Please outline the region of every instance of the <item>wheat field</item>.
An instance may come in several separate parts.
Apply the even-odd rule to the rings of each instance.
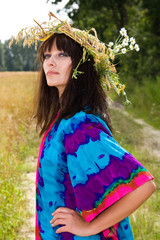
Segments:
[[[33,97],[36,85],[37,78],[37,74],[32,72],[0,72],[0,85],[1,83],[0,92],[0,138],[0,240],[8,240],[17,239],[17,233],[25,220],[26,215],[26,211],[24,211],[26,203],[25,191],[21,188],[20,183],[22,180],[22,175],[26,170],[25,160],[28,156],[37,154],[38,144],[38,139],[34,122],[31,120],[33,107]]]

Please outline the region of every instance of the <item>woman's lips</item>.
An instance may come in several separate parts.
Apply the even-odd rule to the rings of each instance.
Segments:
[[[58,72],[52,71],[48,71],[47,74],[49,76],[59,74]]]

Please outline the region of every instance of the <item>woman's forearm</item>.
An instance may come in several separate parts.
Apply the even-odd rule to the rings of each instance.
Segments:
[[[51,221],[50,222],[53,228],[54,227],[60,225],[61,225],[56,231],[57,234],[64,232],[69,232],[75,235],[82,236],[89,236],[97,234],[121,221],[122,220],[128,216],[138,208],[155,190],[155,185],[152,180],[150,180],[130,193],[125,196],[108,208],[98,215],[95,219],[88,223],[84,219],[80,214],[80,213],[72,209],[65,207],[61,207],[57,209],[52,213],[53,217]]]
[[[95,219],[90,222],[90,235],[93,235],[98,233],[114,225],[122,220],[128,216],[136,210],[144,201],[148,199],[155,190],[156,188],[154,182],[150,180],[122,198],[117,202],[97,216]]]

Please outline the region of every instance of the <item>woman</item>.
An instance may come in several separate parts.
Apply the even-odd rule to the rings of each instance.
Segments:
[[[40,77],[40,83],[35,117],[37,118],[37,123],[41,130],[41,135],[44,134],[40,148],[39,157],[37,168],[37,186],[36,239],[50,240],[53,239],[83,239],[98,240],[103,239],[116,240],[133,239],[132,231],[129,222],[128,216],[140,206],[155,190],[155,186],[152,180],[152,176],[132,155],[121,147],[112,137],[112,130],[110,118],[107,109],[106,95],[101,83],[99,72],[95,66],[95,55],[89,54],[85,56],[85,61],[81,61],[84,57],[84,48],[74,38],[74,40],[62,31],[57,33],[57,29],[47,37],[39,49],[39,55],[42,65]],[[76,80],[74,74],[76,71]],[[113,69],[112,65],[109,69]]]

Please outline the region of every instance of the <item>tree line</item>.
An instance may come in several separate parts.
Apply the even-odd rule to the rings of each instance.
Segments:
[[[133,36],[136,40],[140,47],[140,52],[137,53],[133,52],[129,53],[120,59],[119,64],[122,76],[128,80],[128,75],[137,82],[141,82],[145,78],[149,78],[156,79],[156,75],[160,75],[160,16],[160,0],[131,0],[84,0],[68,0],[68,1],[62,10],[67,12],[68,16],[72,19],[74,26],[83,29],[90,29],[93,27],[97,30],[98,36],[101,40],[107,43],[111,41],[115,41],[118,35],[121,28],[124,27],[128,30],[129,36]],[[62,0],[49,0],[46,2],[52,2],[53,5],[62,2]]]
[[[97,30],[98,36],[101,40],[107,43],[111,41],[115,41],[121,28],[124,27],[128,30],[129,36],[133,36],[136,40],[140,47],[140,52],[131,52],[121,58],[118,65],[121,69],[121,75],[128,78],[128,73],[131,78],[139,82],[141,82],[144,77],[151,77],[155,79],[157,75],[160,75],[160,13],[160,1],[158,0],[115,0],[73,0],[68,0],[68,1],[62,10],[67,12],[68,15],[73,22],[73,26],[83,29],[90,29],[93,27]],[[37,52],[35,50],[34,46],[30,48],[26,47],[24,49],[22,41],[17,44],[14,43],[10,49],[8,45],[10,40],[8,40],[4,43],[0,42],[0,71],[31,71],[35,70],[35,64],[34,64]],[[55,4],[62,2],[62,0],[47,0]]]
[[[9,45],[9,43],[11,39],[8,39],[10,40],[6,40],[3,44],[0,40],[0,71],[33,71],[37,70],[37,66],[36,61],[37,51],[36,51],[34,46],[33,46],[30,48],[26,47],[28,46],[23,47],[23,41],[18,42],[16,45],[15,41],[10,48]]]

